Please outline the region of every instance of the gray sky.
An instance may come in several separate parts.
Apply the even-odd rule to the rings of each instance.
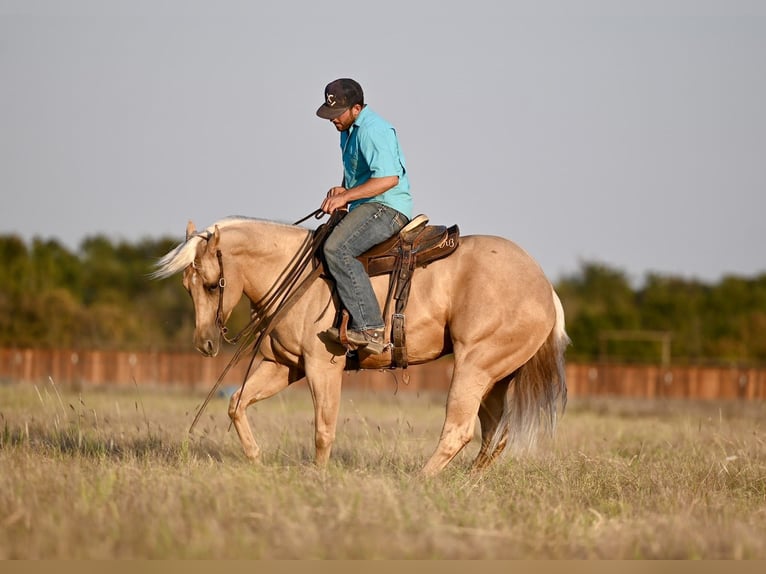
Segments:
[[[339,183],[341,170],[337,131],[313,113],[322,102],[324,85],[337,77],[353,77],[363,85],[369,105],[396,126],[409,168],[416,213],[427,213],[435,223],[459,224],[463,234],[493,234],[513,239],[531,253],[554,281],[590,260],[623,270],[636,282],[649,271],[717,282],[725,274],[752,276],[766,272],[766,230],[766,2],[738,0],[473,0],[469,2],[390,0],[383,2],[119,0],[0,0],[0,233],[56,239],[74,250],[87,235],[104,234],[115,240],[182,236],[189,218],[201,228],[227,215],[244,215],[291,222],[317,208],[328,188]]]

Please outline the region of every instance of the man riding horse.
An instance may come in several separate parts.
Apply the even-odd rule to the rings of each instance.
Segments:
[[[327,465],[335,438],[344,370],[351,365],[347,350],[361,346],[367,352],[357,353],[358,368],[371,369],[422,364],[451,354],[452,370],[442,430],[435,450],[422,469],[424,476],[435,476],[472,440],[477,419],[481,428],[481,444],[472,467],[483,469],[507,449],[521,452],[533,447],[540,433],[553,432],[566,402],[564,351],[569,343],[560,299],[538,263],[524,249],[505,237],[473,234],[458,238],[436,234],[441,251],[435,259],[422,260],[430,245],[422,237],[420,216],[408,224],[412,206],[405,166],[394,129],[365,106],[361,88],[354,80],[340,79],[328,85],[318,116],[331,120],[339,131],[344,167],[343,185],[330,189],[321,209],[329,214],[348,205],[349,213],[331,230],[324,247],[327,268],[336,281],[341,301],[352,317],[351,330],[346,328],[345,315],[337,329],[332,312],[335,288],[329,280],[315,281],[318,269],[295,265],[312,261],[315,232],[297,226],[247,218],[226,218],[199,232],[189,221],[185,240],[159,260],[153,276],[159,279],[183,271],[183,285],[192,297],[195,315],[194,345],[205,355],[214,356],[219,352],[227,320],[243,295],[254,308],[252,359],[244,382],[229,402],[229,414],[247,457],[258,461],[261,451],[250,426],[245,409],[305,378],[314,406],[315,461],[319,467]],[[391,258],[364,256],[371,279],[357,256],[396,234],[406,262],[398,265],[398,273],[374,263]],[[404,312],[398,309],[392,316],[391,354],[387,353],[380,303],[394,284],[405,287],[393,297],[407,308],[407,337],[404,343]],[[298,287],[287,295],[279,286],[285,285]],[[250,344],[246,336],[235,357]]]
[[[349,342],[371,354],[382,353],[385,349],[384,320],[368,274],[357,257],[371,248],[398,233],[409,221],[412,211],[412,202],[404,157],[394,128],[365,104],[362,87],[353,79],[343,78],[329,83],[325,89],[325,101],[316,112],[319,117],[331,121],[340,134],[340,144],[344,171],[342,185],[330,188],[321,206],[323,212],[330,213],[347,207],[348,213],[331,232],[324,245],[324,256],[328,270],[335,281],[339,298],[351,316],[350,325],[346,335]],[[335,326],[324,333],[335,341],[340,342],[340,331]]]

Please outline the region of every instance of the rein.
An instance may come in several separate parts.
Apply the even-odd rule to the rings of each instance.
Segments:
[[[219,278],[218,282],[219,292],[218,302],[215,322],[223,339],[230,344],[236,344],[240,339],[250,328],[250,323],[231,339],[227,338],[228,329],[223,318],[223,305],[224,291],[226,284],[224,273],[223,259],[221,250],[217,249],[216,254],[219,267]],[[292,224],[297,226],[312,217],[318,220],[322,218],[326,214],[320,209],[318,209]],[[326,233],[318,243],[315,238],[312,242],[310,250],[313,255],[326,236]],[[284,282],[277,289],[276,293],[272,297],[272,301],[280,296],[286,291]],[[305,264],[301,267],[301,271],[305,268]],[[303,252],[302,256],[306,255]]]
[[[303,218],[293,223],[293,225],[298,225],[302,223],[312,217],[318,220],[324,217],[325,213],[322,209],[318,209]]]
[[[229,370],[240,361],[244,352],[252,343],[250,363],[243,379],[240,390],[244,387],[246,381],[252,369],[255,358],[263,341],[277,325],[279,320],[300,298],[322,271],[321,265],[316,265],[300,284],[296,285],[331,231],[345,214],[341,209],[332,213],[328,222],[319,226],[316,230],[309,234],[300,249],[291,259],[292,266],[287,269],[283,279],[273,292],[252,317],[249,323],[231,340],[226,337],[227,330],[223,322],[223,293],[226,283],[224,275],[223,258],[221,251],[217,250],[216,255],[220,268],[219,287],[219,297],[216,322],[222,336],[227,342],[234,343],[239,342],[238,348],[210,391],[195,417],[188,432],[192,432],[207,405],[218,389]],[[297,225],[310,218],[321,219],[325,213],[319,209],[294,223]]]

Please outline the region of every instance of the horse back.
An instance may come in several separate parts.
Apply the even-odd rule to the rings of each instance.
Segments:
[[[437,260],[414,270],[410,295],[406,310],[407,350],[410,364],[423,363],[454,352],[455,345],[480,345],[485,340],[501,338],[525,341],[524,345],[536,350],[545,340],[554,325],[556,315],[551,285],[538,263],[522,248],[510,240],[496,236],[468,235],[460,238],[460,247],[449,257]],[[388,366],[392,358],[387,354],[363,357],[361,368],[378,368]],[[373,278],[373,285],[383,309],[389,280],[383,276]]]

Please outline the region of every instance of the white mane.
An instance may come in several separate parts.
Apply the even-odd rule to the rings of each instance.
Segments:
[[[238,224],[255,222],[282,227],[294,227],[287,224],[241,216],[231,216],[218,221],[210,225],[203,231],[196,233],[187,240],[183,241],[157,261],[155,265],[156,269],[148,276],[152,279],[163,279],[182,271],[193,263],[199,243],[203,241],[207,241],[214,232],[216,226],[221,230]]]

